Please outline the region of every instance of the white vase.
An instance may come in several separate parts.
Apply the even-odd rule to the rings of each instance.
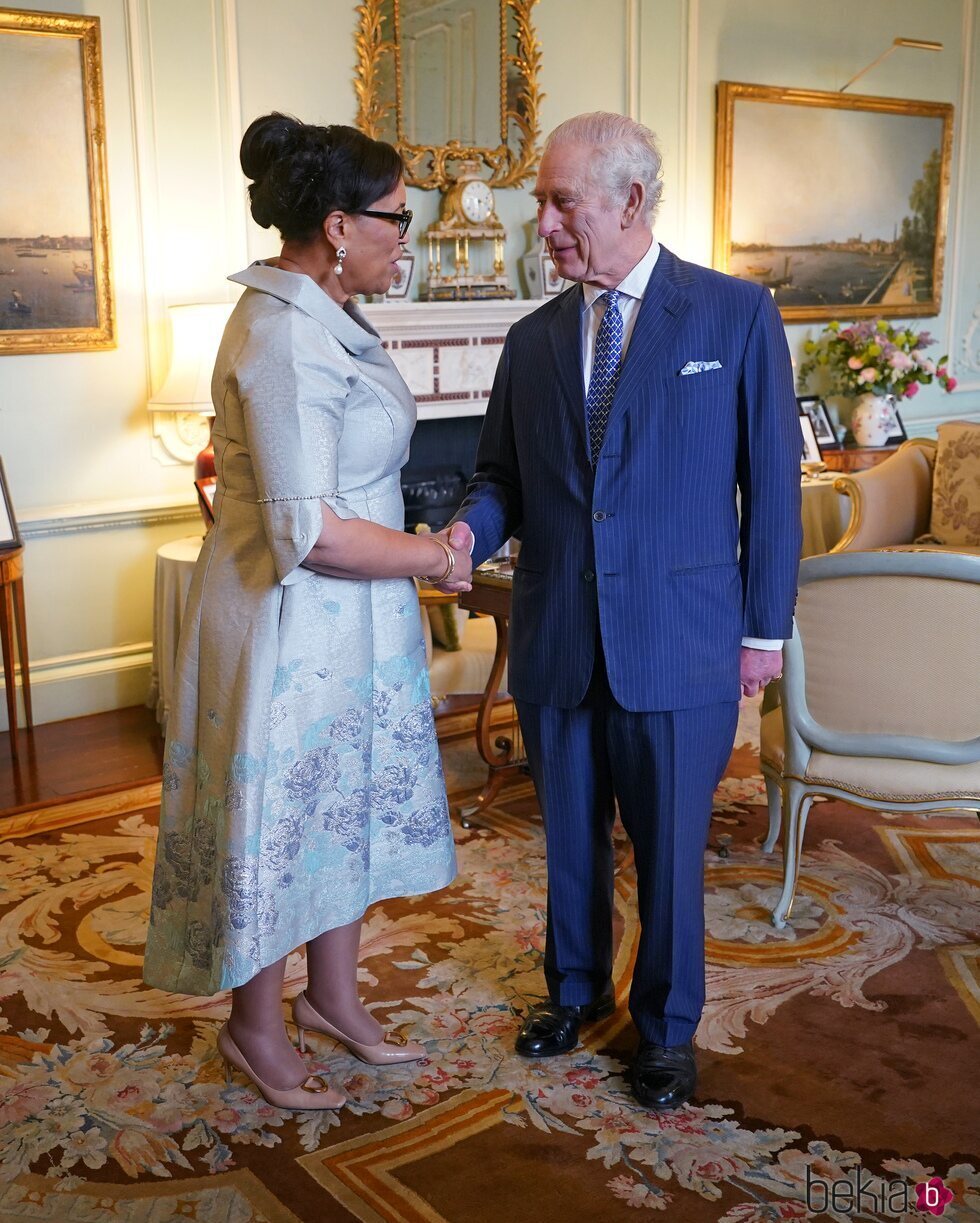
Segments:
[[[893,395],[877,395],[873,393],[866,393],[859,397],[851,415],[851,430],[858,447],[879,447],[885,445],[889,437],[899,431],[895,414],[895,401]]]

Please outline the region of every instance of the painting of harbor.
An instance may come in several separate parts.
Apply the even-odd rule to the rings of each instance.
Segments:
[[[0,11],[0,102],[6,119],[0,127],[0,163],[4,168],[4,190],[0,194],[0,352],[46,352],[107,347],[112,341],[103,168],[100,161],[102,141],[89,141],[92,130],[103,121],[85,73],[86,60],[99,52],[97,19]]]
[[[948,105],[787,90],[724,83],[719,90],[719,177],[716,200],[716,266],[770,290],[787,321],[814,321],[837,317],[933,315],[940,308],[952,110]]]

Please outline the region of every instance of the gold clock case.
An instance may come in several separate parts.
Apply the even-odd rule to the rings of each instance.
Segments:
[[[473,147],[453,138],[443,145],[416,145],[406,140],[399,29],[402,0],[366,0],[358,6],[359,25],[356,35],[357,59],[355,86],[358,102],[357,127],[371,138],[392,140],[405,161],[407,185],[428,189],[444,189],[455,179],[449,164],[474,159],[491,170],[486,182],[499,187],[517,186],[531,178],[538,160],[539,106],[543,96],[538,86],[541,51],[530,17],[537,0],[499,0],[500,37],[499,46],[500,142],[496,147]],[[513,73],[508,89],[508,70]]]

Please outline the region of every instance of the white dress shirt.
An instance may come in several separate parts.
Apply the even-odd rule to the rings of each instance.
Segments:
[[[660,254],[660,244],[651,235],[651,243],[646,253],[616,288],[620,295],[618,304],[623,320],[623,341],[621,362],[625,358],[646,287]],[[594,357],[596,338],[606,304],[600,300],[607,289],[583,283],[582,325],[583,367],[585,390],[587,396]],[[746,637],[742,638],[742,647],[773,651],[782,649],[783,641]]]

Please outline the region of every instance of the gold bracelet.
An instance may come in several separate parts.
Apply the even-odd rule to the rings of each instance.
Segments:
[[[445,552],[447,559],[447,566],[445,571],[440,577],[429,577],[423,575],[423,579],[431,584],[436,585],[446,581],[452,576],[455,568],[455,555],[453,549],[447,544],[443,540],[433,537],[432,542],[437,543]]]

